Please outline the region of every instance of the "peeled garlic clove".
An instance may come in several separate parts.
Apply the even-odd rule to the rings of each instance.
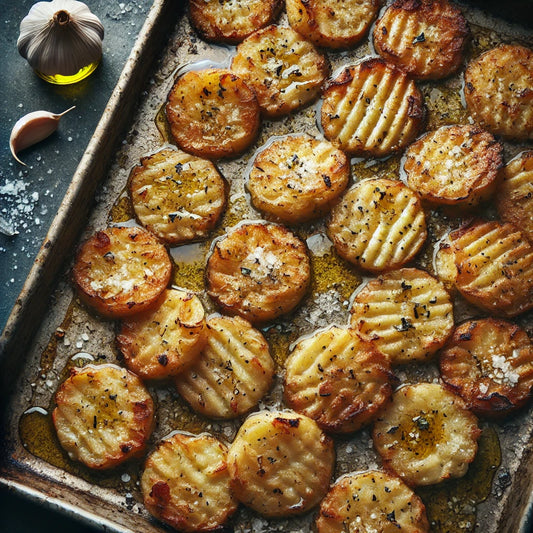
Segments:
[[[76,107],[74,106],[61,113],[57,114],[42,110],[29,113],[18,120],[13,127],[10,138],[10,148],[13,156],[19,163],[28,166],[18,158],[17,153],[22,150],[46,138],[54,132],[58,127],[61,117]]]

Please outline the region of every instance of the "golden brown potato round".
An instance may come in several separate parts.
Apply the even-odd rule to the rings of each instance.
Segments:
[[[255,407],[271,386],[275,368],[274,362],[271,357],[268,344],[259,330],[253,328],[249,322],[239,317],[214,316],[207,321],[207,344],[196,362],[188,369],[179,375],[175,381],[178,392],[191,406],[196,411],[206,416],[225,419],[237,417]]]
[[[231,484],[239,500],[259,513],[268,517],[281,517],[304,513],[316,505],[326,495],[332,473],[335,459],[333,441],[323,433],[315,422],[309,418],[291,411],[264,411],[250,416],[245,420],[229,450],[228,457],[228,467],[231,478]]]
[[[326,330],[319,331],[298,343],[285,363],[284,395],[287,405],[297,411],[315,420],[323,430],[338,433],[344,433],[356,431],[371,421],[390,397],[394,378],[387,360],[385,356],[359,337],[356,332],[347,328],[331,327]]]
[[[52,418],[60,444],[67,452],[70,458],[81,462],[90,468],[99,469],[108,469],[142,453],[152,432],[154,419],[154,405],[150,394],[137,376],[127,370],[114,365],[105,364],[96,366],[90,365],[80,369],[72,368],[70,377],[61,384],[55,395],[56,406],[52,414]]]
[[[254,206],[258,209],[274,216],[287,223],[301,223],[321,216],[328,212],[331,207],[347,186],[350,173],[350,166],[345,154],[327,141],[318,140],[306,135],[295,135],[277,139],[260,151],[254,161],[249,177],[248,186]]]
[[[126,366],[143,379],[159,379],[174,376],[191,365],[207,342],[207,337],[204,307],[196,295],[181,290],[169,289],[164,292],[157,308],[138,315],[122,322],[120,330],[116,338],[118,347],[124,357]]]
[[[468,110],[476,122],[493,133],[510,139],[521,140],[533,139],[533,50],[522,46],[504,44],[488,51],[469,63],[465,72],[465,81],[464,94]]]
[[[458,70],[462,63],[464,50],[469,32],[468,24],[459,8],[447,0],[395,0],[376,23],[373,34],[374,45],[378,53],[385,59],[401,68],[414,77],[422,79],[437,79],[445,77]]]
[[[424,271],[414,268],[406,268],[389,272],[368,282],[355,298],[351,310],[351,325],[365,340],[370,341],[395,364],[426,360],[442,347],[452,332],[454,325],[452,301],[443,284]]]
[[[254,92],[239,76],[227,70],[221,69],[206,69],[198,71],[189,71],[177,79],[167,98],[166,114],[174,140],[180,148],[197,156],[211,158],[233,157],[241,153],[254,141],[260,125],[260,111],[258,102]]]
[[[73,279],[81,299],[101,314],[113,318],[122,318],[130,316],[153,307],[161,294],[167,286],[171,276],[172,266],[167,250],[152,234],[142,228],[132,227],[110,227],[95,234],[84,243],[80,249],[73,267]]]
[[[174,245],[205,238],[216,225],[223,212],[226,202],[226,194],[227,184],[212,162],[183,152],[170,149],[165,149],[141,159],[141,164],[132,169],[129,180],[129,192],[136,217],[143,226],[165,242]]]
[[[328,234],[340,256],[361,268],[375,272],[397,268],[410,261],[419,251],[427,236],[425,217],[418,195],[399,181],[381,178],[363,180],[347,191],[338,204],[334,208],[327,228]]]
[[[382,157],[403,149],[411,143],[422,129],[426,115],[423,97],[416,85],[403,71],[381,59],[373,58],[364,61],[357,65],[346,67],[337,77],[330,81],[323,92],[323,101],[321,113],[321,122],[325,137],[336,144],[344,151],[352,155]]]
[[[436,263],[439,278],[455,286],[465,299],[493,314],[512,317],[533,308],[533,247],[522,232],[512,224],[495,221],[485,221],[477,220],[450,233],[447,239],[439,245]]]
[[[500,183],[495,196],[496,206],[500,217],[503,221],[512,223],[523,231],[532,243],[533,241],[533,218],[531,215],[533,212],[533,151],[528,151],[520,154],[506,165],[502,170],[500,174]]]
[[[492,135],[478,127],[467,125],[453,125],[442,127],[426,135],[411,145],[407,151],[404,166],[407,177],[407,185],[421,195],[422,199],[432,204],[447,204],[463,207],[471,207],[489,198],[496,188],[498,171],[502,164],[503,147]]]
[[[382,458],[385,466],[398,474],[409,486],[428,485],[435,484],[449,478],[463,476],[477,453],[477,440],[481,433],[477,423],[477,419],[467,408],[463,400],[439,384],[430,383],[402,386],[393,394],[392,401],[381,414],[375,423],[373,431],[374,446]]]
[[[429,533],[429,524],[423,502],[401,479],[388,473],[370,470],[365,472],[347,474],[338,479],[331,488],[321,504],[319,514],[316,521],[317,533],[369,532],[394,533],[401,531],[412,533]]]
[[[311,43],[305,40],[292,28],[272,25],[252,34],[239,45],[231,64],[231,70],[244,79],[256,93],[261,109],[266,116],[275,117],[283,115],[300,108],[314,100],[320,93],[321,87],[329,72],[329,65],[324,56],[319,53]]]
[[[156,449],[147,459],[141,480],[141,486],[145,506],[151,514],[179,531],[187,533],[218,531],[232,514],[236,511],[238,504],[233,495],[230,486],[230,479],[227,466],[227,449],[224,444],[208,434],[195,435],[176,432],[159,443]]]
[[[488,318],[479,320],[470,320],[457,327],[452,337],[440,355],[439,365],[442,378],[448,387],[463,398],[470,409],[478,415],[492,417],[502,417],[514,411],[525,404],[529,399],[533,390],[533,346],[526,332],[516,325],[499,319]]]
[[[206,274],[209,295],[228,313],[239,315],[253,323],[258,323],[271,320],[294,309],[299,303],[306,293],[310,282],[310,263],[306,246],[302,241],[286,228],[275,224],[258,222],[241,224],[233,228],[222,238],[215,243],[207,263]]]
[[[377,14],[379,7],[379,0],[337,0],[333,3],[329,0],[286,0],[286,9],[289,22],[292,28],[316,45],[331,48],[347,48],[355,45],[363,38]]]
[[[274,22],[282,7],[282,0],[189,0],[189,14],[191,22],[194,27],[206,41],[223,42],[233,44],[238,43],[255,31]]]

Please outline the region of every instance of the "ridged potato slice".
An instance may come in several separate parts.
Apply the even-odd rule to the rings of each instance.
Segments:
[[[533,139],[533,51],[523,46],[504,44],[485,52],[468,64],[464,77],[465,81],[464,92],[467,108],[476,122],[493,133],[512,140],[522,140]]]
[[[206,416],[225,419],[237,417],[255,407],[271,386],[275,368],[269,351],[269,347],[262,334],[247,321],[239,317],[214,316],[207,321],[207,344],[197,361],[188,369],[177,377],[175,383],[178,391],[194,410]]]
[[[472,207],[489,198],[493,193],[497,184],[498,171],[502,165],[503,146],[489,133],[478,127],[467,125],[453,125],[442,127],[426,135],[414,143],[408,148],[404,165],[408,186],[419,193],[422,199],[432,204],[446,204],[464,207]]]
[[[333,441],[323,433],[315,422],[308,417],[289,411],[264,411],[252,415],[245,420],[229,450],[228,463],[232,486],[238,499],[262,515],[269,517],[281,517],[304,513],[316,505],[327,492],[334,465],[334,450]]]
[[[141,486],[145,506],[151,514],[179,531],[189,533],[218,531],[236,510],[238,503],[233,496],[230,486],[230,479],[227,466],[227,447],[215,437],[207,434],[195,435],[176,432],[161,441],[147,459],[141,480]]]
[[[214,158],[233,157],[241,153],[254,141],[260,125],[260,109],[255,93],[239,76],[225,69],[207,69],[196,71],[190,71],[177,78],[167,98],[166,113],[172,136],[179,147],[187,152],[201,157]]]
[[[172,266],[167,250],[151,233],[139,227],[109,227],[96,233],[81,246],[73,267],[73,280],[81,299],[101,314],[113,318],[122,318],[133,315],[153,307],[161,294],[167,286],[171,276]]]
[[[422,129],[426,114],[423,97],[416,85],[403,71],[381,59],[372,58],[353,66],[347,67],[335,78],[329,81],[323,93],[323,101],[321,113],[321,122],[325,137],[336,144],[344,151],[351,155],[382,157],[403,149],[413,141]]]
[[[291,27],[317,46],[332,48],[346,48],[356,45],[365,35],[376,16],[379,8],[379,0],[338,0],[334,2],[327,0],[286,0],[286,7],[287,15]]]
[[[409,486],[428,485],[435,484],[449,478],[463,476],[474,459],[478,449],[477,440],[481,434],[475,415],[470,412],[461,398],[436,383],[420,383],[402,387],[393,394],[392,401],[380,415],[374,425],[373,434],[374,446],[382,458],[385,466],[398,474]]]
[[[533,242],[533,219],[531,215],[533,212],[533,151],[528,151],[520,154],[506,165],[502,170],[500,174],[500,183],[495,196],[496,206],[500,217],[503,221],[512,223],[526,234],[530,241]]]
[[[175,289],[169,289],[164,292],[156,309],[136,316],[122,322],[120,330],[116,337],[117,345],[124,358],[125,365],[143,379],[158,379],[171,377],[181,372],[193,363],[207,342],[207,337],[204,308],[198,297],[191,293]]]
[[[311,336],[299,342],[289,356],[285,364],[284,395],[287,405],[293,409],[315,420],[323,430],[338,433],[344,433],[356,431],[371,421],[390,397],[394,378],[386,357],[358,336],[356,332],[347,328],[331,327],[327,329],[316,332]]]
[[[457,327],[447,345],[440,354],[439,362],[442,379],[449,388],[463,398],[470,409],[478,415],[498,418],[507,415],[522,406],[530,399],[533,389],[533,346],[526,332],[518,326],[503,320],[492,318],[467,321]]]
[[[212,162],[183,152],[170,149],[164,149],[141,159],[141,164],[134,167],[130,174],[128,188],[135,214],[140,223],[160,239],[170,244],[179,244],[206,238],[210,231],[215,227],[225,208],[227,184]]]
[[[191,23],[204,39],[208,41],[229,43],[234,44],[241,41],[255,31],[274,22],[283,6],[282,0],[189,0],[189,15]]]
[[[208,293],[227,313],[239,315],[253,323],[259,323],[271,320],[294,309],[306,294],[310,281],[310,262],[305,244],[289,230],[276,224],[258,222],[241,224],[230,229],[227,234],[215,243],[207,262],[206,274]]]
[[[346,474],[337,480],[321,503],[319,515],[316,520],[317,533],[373,532],[386,533],[395,533],[402,531],[413,533],[429,533],[429,524],[423,502],[400,478],[384,472],[370,470],[370,471]]]
[[[67,452],[70,458],[79,461],[92,469],[108,469],[142,453],[152,432],[154,419],[154,405],[151,396],[139,378],[127,370],[114,365],[105,364],[101,365],[89,365],[80,369],[76,368],[71,371],[71,375],[59,387],[55,396],[56,407],[51,415],[60,444]]]
[[[533,308],[533,247],[522,232],[512,224],[495,221],[485,221],[477,220],[450,233],[447,240],[439,245],[436,264],[439,278],[452,283],[467,300],[493,314],[512,317]]]
[[[276,139],[257,154],[252,167],[247,185],[254,205],[257,209],[272,215],[287,223],[301,223],[321,216],[328,212],[334,203],[346,188],[350,173],[349,161],[343,152],[327,141],[318,140],[306,135],[295,135]]]
[[[370,341],[395,364],[426,360],[442,347],[453,331],[454,323],[452,301],[443,284],[424,271],[414,268],[405,268],[384,274],[370,281],[366,285],[355,297],[351,310],[351,325],[365,340]]]
[[[361,268],[375,272],[397,268],[410,261],[419,251],[427,236],[425,217],[418,195],[399,181],[381,178],[362,180],[347,191],[333,210],[327,229],[328,234],[340,256]]]
[[[291,28],[271,25],[252,34],[238,45],[236,54],[231,62],[231,70],[244,79],[255,91],[262,111],[266,116],[275,117],[287,114],[311,102],[319,95],[321,87],[329,72],[329,64],[323,55],[318,52],[312,44],[304,39]]]
[[[469,31],[467,22],[459,8],[447,0],[395,0],[376,23],[373,34],[374,45],[378,53],[388,61],[398,66],[414,77],[422,79],[437,79],[445,77],[456,71],[461,65]]]

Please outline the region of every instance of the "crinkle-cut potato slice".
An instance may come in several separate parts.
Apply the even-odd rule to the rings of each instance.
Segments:
[[[347,67],[335,78],[329,81],[323,93],[323,101],[321,113],[321,122],[325,137],[336,144],[344,151],[351,155],[382,157],[405,148],[416,138],[423,126],[426,114],[423,97],[416,85],[403,71],[379,58],[371,58],[356,65]]]
[[[73,267],[73,279],[80,298],[102,315],[113,318],[122,318],[130,316],[153,307],[161,294],[167,286],[172,272],[172,266],[167,250],[150,232],[138,227],[110,227],[95,233],[81,246]]]
[[[312,419],[291,411],[263,411],[252,415],[245,420],[229,450],[228,457],[228,467],[231,478],[231,485],[240,501],[265,517],[282,517],[304,513],[316,505],[327,492],[333,470],[335,457],[333,442],[318,426]]]
[[[141,486],[145,506],[151,514],[179,531],[189,533],[218,531],[232,514],[236,511],[238,504],[231,490],[227,462],[227,447],[216,438],[208,434],[195,435],[186,433],[176,432],[162,440],[154,451],[147,458],[141,481]]]
[[[503,146],[488,132],[478,127],[469,125],[454,125],[442,127],[425,135],[410,146],[407,151],[404,167],[407,177],[407,185],[419,193],[422,198],[432,204],[446,204],[464,207],[474,206],[490,197],[493,193],[497,184],[498,171],[502,165]]]
[[[327,229],[328,234],[340,256],[363,269],[375,272],[397,268],[410,261],[419,251],[427,236],[425,217],[419,196],[399,181],[381,178],[363,180],[348,190],[333,210]]]
[[[293,29],[318,46],[336,49],[341,48],[346,48],[356,45],[365,35],[376,16],[379,9],[379,0],[337,0],[333,3],[329,0],[286,0],[286,9],[289,23]]]
[[[310,262],[306,246],[299,238],[286,228],[272,223],[264,223],[260,221],[240,224],[230,229],[227,234],[215,242],[207,263],[206,274],[208,293],[223,310],[233,315],[237,314],[253,323],[259,323],[274,319],[293,310],[306,294],[310,281]]]
[[[108,469],[143,453],[153,428],[154,416],[154,405],[151,396],[139,378],[127,370],[114,365],[104,364],[71,369],[71,375],[59,387],[55,396],[56,406],[52,414],[52,418],[60,444],[67,452],[70,458],[81,462],[90,468],[97,469]]]
[[[533,243],[533,151],[528,151],[520,154],[512,160],[501,170],[500,177],[500,181],[495,198],[496,206],[500,217],[503,221],[512,223],[526,234],[529,239]]]
[[[396,533],[400,531],[412,533],[429,533],[429,524],[423,502],[400,478],[387,473],[374,470],[370,471],[349,473],[339,478],[331,488],[321,504],[319,514],[316,520],[317,533],[373,532],[388,533]]]
[[[196,71],[190,71],[177,78],[167,98],[166,113],[172,136],[179,147],[192,154],[202,157],[213,158],[233,157],[243,152],[254,141],[260,125],[260,108],[254,91],[236,74],[224,69],[207,69]]]
[[[336,433],[344,433],[356,431],[371,421],[391,396],[394,378],[386,357],[374,348],[372,344],[362,340],[355,331],[344,327],[331,327],[327,329],[315,332],[312,336],[300,341],[289,356],[285,365],[284,394],[287,405],[293,409],[315,420],[323,430]]]
[[[468,24],[459,8],[447,0],[396,0],[386,10],[374,27],[373,40],[376,50],[383,58],[401,68],[413,77],[421,79],[439,79],[447,76],[459,69],[463,60],[463,55],[469,32]]]
[[[463,398],[470,409],[479,416],[498,418],[505,416],[524,405],[531,397],[533,389],[533,346],[526,332],[515,324],[495,318],[488,318],[477,320],[470,320],[458,326],[446,346],[441,352],[439,362],[442,379],[449,388]]]
[[[236,417],[245,413],[255,407],[271,386],[275,368],[268,344],[262,334],[247,321],[240,317],[213,316],[207,322],[207,344],[197,361],[188,369],[177,377],[175,382],[178,391],[194,410],[208,417],[227,419]]]
[[[158,379],[171,377],[181,372],[193,363],[207,342],[205,311],[199,298],[193,294],[182,290],[167,289],[163,294],[157,308],[124,320],[116,337],[117,345],[124,358],[125,365],[143,379]]]
[[[348,183],[350,172],[349,162],[345,154],[328,141],[315,139],[307,135],[295,135],[278,138],[258,153],[254,161],[247,184],[253,204],[257,209],[272,215],[287,223],[299,223],[320,217],[329,211],[332,206],[345,189]]]
[[[512,140],[522,140],[533,139],[533,50],[522,46],[504,44],[485,52],[468,64],[465,73],[464,94],[468,110],[475,121],[493,133]]]
[[[462,295],[466,299],[473,304],[493,314],[512,317],[533,308],[533,247],[522,231],[509,223],[477,220],[450,233],[445,241],[439,245],[436,263],[438,277],[452,283]]]
[[[215,227],[225,208],[227,184],[212,162],[183,152],[171,149],[165,149],[141,159],[141,163],[132,169],[129,180],[129,192],[136,217],[143,226],[165,242],[175,245],[206,238],[211,230]]]
[[[255,31],[274,22],[282,9],[282,0],[189,0],[189,15],[191,23],[203,38],[208,41],[235,44],[241,41]]]
[[[269,117],[276,117],[287,114],[300,108],[311,102],[319,95],[322,85],[329,73],[329,65],[325,57],[317,51],[313,45],[291,28],[271,25],[252,34],[239,44],[231,65],[231,70],[244,79],[255,90],[262,112]]]
[[[439,384],[433,383],[421,383],[402,387],[393,394],[392,401],[382,412],[374,424],[373,433],[374,446],[382,458],[385,467],[397,473],[409,486],[429,485],[438,483],[446,479],[463,476],[474,459],[478,449],[477,440],[481,434],[476,416],[468,410],[462,398],[449,391]]]
[[[442,283],[424,271],[414,268],[406,268],[386,273],[368,282],[355,298],[351,310],[351,325],[363,339],[370,341],[395,364],[426,360],[445,344],[454,327],[453,306],[450,296]]]

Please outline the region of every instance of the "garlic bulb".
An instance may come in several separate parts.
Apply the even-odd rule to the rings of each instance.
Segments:
[[[33,5],[28,14],[21,22],[17,46],[20,54],[27,59],[32,68],[43,78],[54,83],[73,83],[89,75],[97,66],[101,58],[104,29],[98,17],[94,15],[84,3],[74,0],[53,0],[49,2],[39,2]]]

